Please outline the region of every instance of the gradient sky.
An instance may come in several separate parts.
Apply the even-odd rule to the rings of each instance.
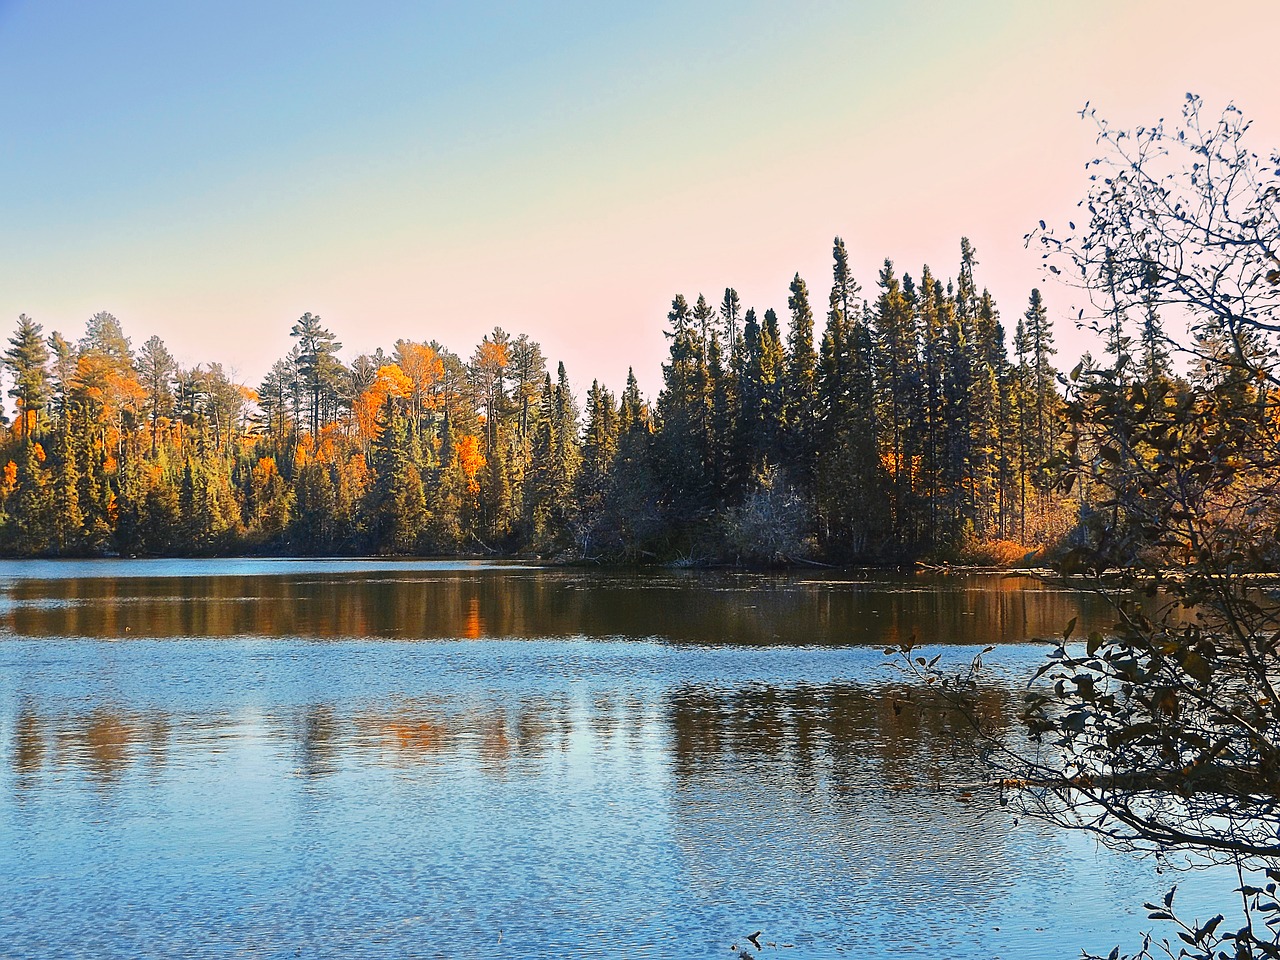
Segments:
[[[581,388],[596,376],[618,389],[632,363],[646,391],[659,386],[665,312],[675,292],[717,298],[733,284],[747,305],[785,310],[787,282],[799,270],[824,311],[833,235],[846,238],[860,282],[870,291],[885,256],[915,276],[924,262],[945,278],[954,274],[962,234],[978,248],[978,284],[990,287],[1010,327],[1037,283],[1055,316],[1066,316],[1074,296],[1045,282],[1021,238],[1038,219],[1067,220],[1085,187],[1084,162],[1094,155],[1092,129],[1076,115],[1087,99],[1118,125],[1177,115],[1186,90],[1200,92],[1214,113],[1231,99],[1254,121],[1257,146],[1280,144],[1275,2],[997,0],[873,2],[422,3],[246,2],[0,2],[0,331],[22,313],[75,337],[95,310],[114,312],[136,344],[157,332],[184,364],[219,359],[252,386],[290,344],[288,328],[303,311],[318,313],[346,345],[346,359],[402,337],[440,340],[465,356],[494,324],[535,337]],[[1077,353],[1086,342],[1063,321],[1058,332],[1063,354]]]

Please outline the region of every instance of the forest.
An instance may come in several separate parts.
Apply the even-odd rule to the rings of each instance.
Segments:
[[[1037,289],[1009,333],[990,294],[976,285],[976,251],[962,239],[956,278],[944,282],[926,266],[913,278],[886,260],[870,292],[853,277],[845,243],[834,239],[830,293],[818,304],[798,274],[789,286],[786,317],[745,307],[732,287],[718,299],[675,297],[665,320],[669,351],[657,400],[643,397],[632,374],[619,394],[596,381],[577,397],[562,363],[552,374],[538,342],[494,327],[465,359],[439,342],[407,339],[344,363],[337,334],[309,312],[292,325],[293,347],[254,389],[233,381],[217,361],[182,368],[156,335],[136,347],[111,313],[95,313],[78,342],[21,315],[3,358],[16,413],[0,448],[0,552],[14,556],[301,554],[503,555],[604,562],[899,563],[922,559],[1011,565],[1066,544],[1089,518],[1088,489],[1061,492],[1049,468],[1066,437],[1062,388],[1049,313]],[[1119,326],[1106,338],[1111,368],[1126,365],[1136,381],[1176,383],[1154,308],[1130,331]]]

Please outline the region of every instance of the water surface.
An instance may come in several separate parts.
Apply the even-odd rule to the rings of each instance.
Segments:
[[[622,575],[454,564],[218,561],[207,563],[0,564],[0,955],[18,957],[729,957],[731,945],[763,956],[1069,957],[1134,939],[1147,926],[1140,902],[1170,885],[1150,864],[1096,849],[1081,837],[1016,819],[990,795],[963,796],[958,787],[982,773],[966,724],[887,667],[879,645],[915,636],[960,662],[987,640],[1001,643],[985,710],[1011,724],[1020,682],[1045,652],[1025,639],[1058,633],[1067,618],[1102,626],[1106,604],[1029,581],[997,578],[695,574]],[[1194,875],[1180,896],[1209,905],[1230,878]],[[758,952],[744,938],[763,930]]]

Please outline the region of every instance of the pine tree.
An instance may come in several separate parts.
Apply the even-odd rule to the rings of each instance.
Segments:
[[[753,458],[753,467],[762,467],[765,462],[775,464],[781,461],[784,423],[784,405],[785,357],[777,314],[771,307],[765,311],[760,331],[759,366],[759,389],[760,393],[758,445]]]
[[[333,332],[322,326],[320,317],[307,312],[291,328],[291,336],[297,340],[298,352],[298,371],[306,385],[311,434],[315,436],[319,434],[321,423],[336,405],[339,375],[342,368],[335,355],[342,347]]]
[[[821,439],[816,468],[816,487],[818,518],[826,547],[831,555],[844,559],[865,558],[871,552],[873,539],[878,536],[876,518],[882,515],[879,463],[876,439],[875,395],[870,338],[859,297],[860,288],[851,276],[844,242],[836,238],[833,250],[833,285],[829,298],[828,320],[822,343],[819,383]]]
[[[989,294],[977,295],[973,269],[977,262],[973,248],[967,238],[962,238],[960,272],[955,295],[955,310],[960,336],[964,339],[969,381],[966,416],[970,426],[969,451],[972,486],[971,512],[978,536],[1005,536],[1008,476],[1007,446],[1010,436],[1008,400],[1008,362],[1003,329]]]
[[[597,543],[605,539],[618,558],[634,561],[644,556],[652,556],[650,549],[663,532],[663,519],[660,507],[661,489],[654,475],[653,426],[648,405],[642,397],[633,371],[629,370],[627,384],[620,403],[618,448],[605,496],[605,514],[610,520],[608,531],[597,528]]]
[[[42,554],[52,549],[51,532],[56,522],[73,516],[60,510],[53,498],[49,474],[41,462],[46,457],[39,442],[28,442],[20,445],[16,463],[15,488],[12,498],[13,506],[10,512],[12,531],[8,538],[15,553],[28,556]]]
[[[482,478],[479,498],[484,536],[493,544],[503,544],[509,541],[515,529],[518,516],[511,475],[511,466],[519,438],[510,428],[499,431],[493,449],[489,450]]]
[[[947,413],[944,394],[949,345],[947,341],[942,289],[927,265],[922,270],[919,295],[915,304],[915,324],[920,336],[918,425],[921,456],[917,480],[924,503],[924,546],[935,549],[939,544],[941,499],[945,493],[943,486],[943,466]]]
[[[157,452],[157,430],[160,418],[171,416],[173,411],[173,398],[172,382],[178,371],[177,363],[159,336],[152,336],[143,345],[138,354],[137,363],[138,374],[146,394],[147,419],[150,427],[152,456]]]
[[[76,348],[57,331],[52,331],[46,342],[50,354],[53,392],[51,411],[56,417],[60,417],[66,409],[69,396],[75,379],[78,358]]]
[[[28,439],[37,425],[39,413],[49,401],[50,387],[46,365],[49,359],[49,352],[42,338],[42,327],[23,313],[19,318],[15,335],[9,339],[9,348],[4,355],[4,365],[11,372],[14,383],[8,394],[16,400],[20,434]]]
[[[942,295],[939,284],[940,320],[945,344],[942,392],[942,438],[939,469],[944,514],[938,547],[949,555],[979,531],[983,510],[975,467],[975,428],[971,398],[974,389],[973,350],[969,345],[953,294]]]

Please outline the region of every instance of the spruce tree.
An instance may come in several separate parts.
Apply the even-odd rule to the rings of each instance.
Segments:
[[[791,316],[788,338],[786,364],[782,393],[783,401],[782,420],[785,433],[784,445],[787,466],[795,478],[806,484],[811,481],[816,453],[817,375],[817,357],[814,349],[813,334],[814,319],[805,282],[796,274],[790,286],[788,305]]]
[[[874,313],[878,379],[878,418],[883,425],[881,441],[886,465],[891,529],[899,550],[914,550],[917,535],[914,496],[916,437],[920,404],[917,364],[917,335],[912,300],[905,284],[896,277],[892,261],[886,260],[879,276],[880,291]]]
[[[395,397],[388,396],[383,407],[381,432],[373,445],[373,466],[374,478],[370,493],[372,500],[370,507],[374,545],[381,551],[396,553],[415,552],[427,522],[427,500],[408,418]],[[443,455],[456,459],[452,441]],[[305,506],[300,496],[298,507],[300,515]],[[457,513],[462,508],[458,505],[453,508]]]
[[[740,299],[736,290],[732,288],[726,288],[719,310],[720,322],[725,341],[724,348],[726,355],[732,359],[735,354],[740,337],[741,305]]]

